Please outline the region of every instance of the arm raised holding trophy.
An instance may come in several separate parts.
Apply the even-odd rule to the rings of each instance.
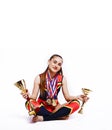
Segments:
[[[21,94],[26,100],[25,105],[27,109],[30,116],[33,115],[32,122],[43,121],[55,120],[64,119],[68,119],[68,118],[71,114],[75,112],[80,108],[79,113],[82,113],[84,105],[88,100],[89,99],[87,96],[91,90],[84,88],[82,88],[82,90],[83,94],[78,96],[71,96],[69,93],[67,86],[67,81],[64,75],[63,74],[62,67],[63,59],[60,55],[56,54],[55,54],[51,56],[48,61],[48,66],[44,72],[40,74],[35,77],[34,84],[31,96],[26,88],[26,84],[24,79],[21,80],[15,83],[15,86],[19,88],[21,90]],[[66,101],[66,103],[62,104],[61,105],[58,99],[58,95],[61,89],[64,97]]]

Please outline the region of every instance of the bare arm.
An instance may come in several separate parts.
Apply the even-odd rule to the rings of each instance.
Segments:
[[[30,97],[30,98],[37,99],[37,98],[39,91],[40,78],[41,77],[37,76],[36,77],[34,81],[34,84],[31,96]]]
[[[39,92],[39,91],[40,77],[38,76],[36,76],[35,80],[34,78],[34,83],[33,88],[31,96],[28,91],[26,93],[22,93],[20,94],[24,97],[23,98],[27,99],[28,97],[36,100]]]
[[[86,102],[89,98],[86,96],[85,95],[73,96],[70,95],[67,87],[67,81],[65,77],[63,77],[63,83],[62,90],[64,97],[66,101],[70,101],[76,99],[80,99],[78,100],[85,101]]]

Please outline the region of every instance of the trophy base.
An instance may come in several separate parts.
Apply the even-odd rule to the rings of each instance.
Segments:
[[[29,112],[29,116],[33,116],[32,115],[36,116],[36,112],[34,110]]]

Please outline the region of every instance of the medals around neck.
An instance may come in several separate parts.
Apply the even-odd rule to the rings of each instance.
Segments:
[[[48,95],[47,100],[46,101],[48,105],[56,106],[57,104],[57,100],[53,98],[56,97],[57,93],[57,85],[56,87],[57,83],[57,76],[56,76],[52,79],[50,78],[50,74],[49,71],[46,75],[46,84]]]

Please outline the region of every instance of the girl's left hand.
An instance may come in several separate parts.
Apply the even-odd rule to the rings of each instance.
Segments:
[[[89,99],[90,98],[85,95],[80,95],[76,97],[78,98],[78,99],[84,102],[87,102]]]

